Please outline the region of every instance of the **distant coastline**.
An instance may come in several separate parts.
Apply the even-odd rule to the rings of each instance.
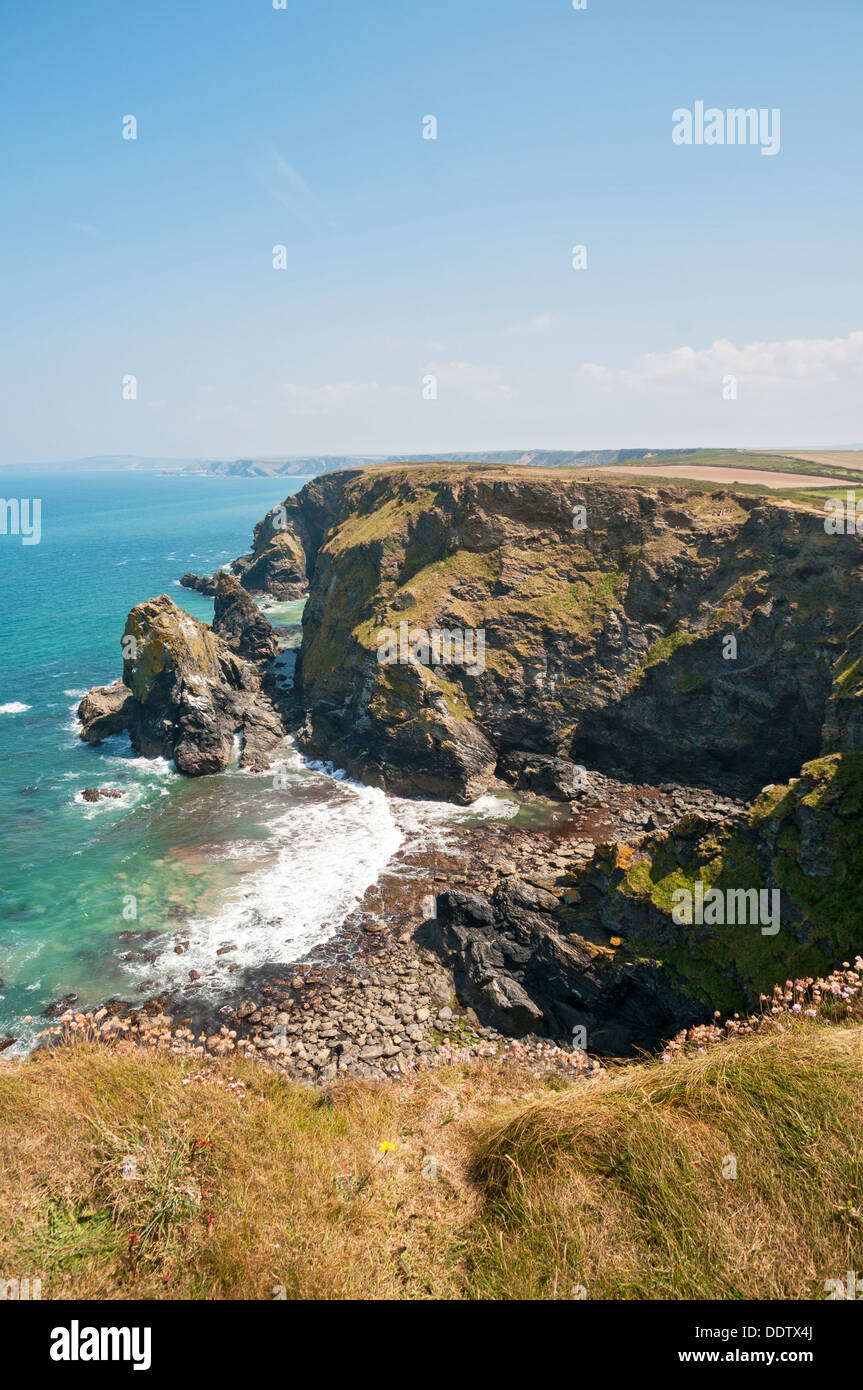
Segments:
[[[447,462],[476,465],[551,468],[601,468],[621,464],[632,466],[642,462],[655,468],[658,460],[672,467],[726,468],[735,467],[805,474],[807,462],[830,465],[830,471],[838,477],[863,470],[863,451],[856,445],[811,448],[764,449],[688,447],[682,448],[631,448],[579,450],[520,449],[439,453],[266,456],[253,456],[230,459],[174,458],[127,455],[106,455],[37,463],[0,465],[0,471],[99,473],[138,472],[170,477],[310,478],[333,472],[385,465]]]

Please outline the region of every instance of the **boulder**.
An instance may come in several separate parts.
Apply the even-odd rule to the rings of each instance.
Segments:
[[[131,715],[132,695],[128,687],[120,680],[109,686],[93,687],[83,698],[78,708],[78,717],[82,724],[81,739],[90,744],[98,744],[105,738],[124,731],[128,726]]]
[[[523,751],[516,751],[504,755],[498,766],[498,773],[509,785],[518,790],[529,790],[540,796],[555,800],[568,801],[578,797],[582,788],[575,763],[569,758],[544,755]]]
[[[86,788],[82,793],[82,799],[87,803],[97,802],[101,799],[120,799],[124,794],[121,789],[106,787],[100,788]]]

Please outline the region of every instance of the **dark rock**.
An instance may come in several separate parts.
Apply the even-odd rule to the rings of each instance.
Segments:
[[[218,575],[210,577],[200,576],[191,572],[188,572],[182,575],[179,582],[181,586],[200,593],[208,597],[214,597]]]
[[[43,1016],[48,1017],[54,1017],[60,1015],[68,1010],[77,1001],[79,997],[77,993],[70,993],[57,1000],[51,1002],[43,1011]]]
[[[233,755],[235,737],[241,737],[240,764],[258,771],[266,769],[285,732],[282,719],[256,668],[236,654],[210,628],[179,609],[168,596],[162,595],[134,607],[124,628],[124,680],[113,686],[92,690],[78,709],[84,725],[81,737],[89,743],[126,727],[135,748],[144,755],[172,758],[180,772],[193,775],[224,771]]]
[[[123,797],[124,793],[121,789],[106,787],[100,788],[86,788],[82,793],[82,799],[86,802],[90,803],[99,801],[101,799],[118,799]]]
[[[212,630],[223,639],[232,650],[253,661],[269,661],[278,654],[279,644],[270,624],[249,594],[234,577],[223,571],[217,577],[215,592],[215,611]]]
[[[18,1039],[12,1035],[8,1035],[0,1039],[0,1054],[14,1044]]]
[[[583,788],[575,763],[569,758],[548,756],[524,751],[516,751],[505,754],[498,765],[498,774],[511,786],[518,790],[529,790],[538,795],[557,800],[568,801],[579,796]]]
[[[231,568],[244,587],[253,593],[269,594],[281,600],[299,598],[305,594],[314,571],[317,557],[333,518],[334,511],[345,485],[362,476],[359,471],[345,470],[340,472],[315,478],[305,485],[301,495],[293,495],[269,512],[254,529],[252,553],[233,561]]]
[[[554,897],[526,882],[507,880],[495,891],[492,902],[474,895],[446,893],[438,898],[438,916],[419,927],[417,940],[434,950],[451,971],[460,1003],[474,1010],[481,1023],[509,1035],[534,1034],[568,1044],[575,1026],[585,1026],[589,1051],[609,1055],[631,1055],[640,1048],[650,1048],[685,1026],[708,1018],[703,1004],[688,998],[670,982],[655,962],[613,957],[570,932]]]

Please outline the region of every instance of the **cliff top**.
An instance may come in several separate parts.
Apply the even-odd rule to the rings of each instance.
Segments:
[[[663,465],[541,466],[439,461],[371,464],[364,468],[350,471],[352,477],[384,475],[409,478],[414,482],[431,483],[481,477],[484,481],[520,481],[536,485],[602,484],[623,488],[633,488],[656,495],[660,489],[676,488],[684,492],[718,493],[765,498],[810,511],[823,512],[825,497],[838,495],[843,497],[850,485],[857,490],[859,500],[863,499],[863,471],[859,475],[859,485],[847,470],[840,470],[845,476],[821,475],[803,467],[797,476],[782,460],[775,468],[759,459],[757,467],[742,466],[738,470],[719,465],[696,463]],[[746,477],[746,481],[729,475],[738,471]]]

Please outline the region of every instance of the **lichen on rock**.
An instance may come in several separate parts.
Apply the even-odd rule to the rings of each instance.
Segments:
[[[179,771],[193,776],[224,771],[233,757],[235,738],[240,737],[240,764],[259,770],[265,768],[285,733],[283,722],[269,695],[263,691],[261,673],[207,626],[183,611],[165,594],[136,605],[129,614],[123,636],[123,682],[89,692],[79,707],[83,740],[92,742],[123,729],[128,730],[134,747],[145,756],[162,756],[172,759]]]

